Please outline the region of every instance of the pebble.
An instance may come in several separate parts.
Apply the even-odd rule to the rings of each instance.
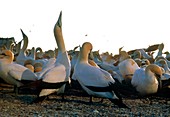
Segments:
[[[12,95],[11,93],[7,93],[7,94],[0,95],[0,111],[1,109],[0,114],[2,116],[23,116],[44,117],[46,116],[51,117],[101,117],[108,117],[113,116],[120,117],[118,116],[129,117],[147,116],[150,117],[154,116],[163,117],[169,117],[170,115],[170,101],[166,101],[166,99],[160,99],[162,100],[156,99],[152,100],[153,104],[148,104],[138,99],[129,99],[124,98],[123,100],[125,104],[129,106],[132,110],[121,108],[119,108],[113,104],[110,104],[109,100],[105,100],[105,103],[103,104],[96,101],[95,104],[89,104],[83,102],[89,102],[89,98],[78,96],[73,95],[75,96],[70,95],[65,97],[67,101],[67,97],[69,100],[68,102],[62,101],[56,101],[56,100],[61,98],[61,97],[54,94],[52,100],[44,100],[43,103],[33,104],[28,104],[28,102],[31,102],[33,98],[34,99],[35,95],[28,95],[29,97],[28,99],[27,98],[22,99],[23,95],[18,95],[18,98],[10,96]],[[24,99],[27,99],[25,102]],[[168,103],[163,103],[163,102],[167,102]],[[27,96],[26,94],[25,97]]]

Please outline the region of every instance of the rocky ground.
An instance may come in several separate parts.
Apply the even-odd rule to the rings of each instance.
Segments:
[[[31,103],[36,97],[36,93],[35,95],[34,90],[29,91],[24,89],[25,90],[20,90],[20,92],[17,96],[11,91],[13,91],[13,87],[9,85],[0,84],[0,116],[3,117],[58,117],[142,117],[170,117],[170,100],[167,98],[160,97],[154,96],[151,98],[142,98],[142,99],[131,97],[127,97],[123,96],[123,102],[131,109],[119,108],[108,100],[109,99],[103,99],[105,100],[101,103],[101,98],[93,98],[93,104],[89,103],[89,97],[84,91],[77,89],[73,89],[71,88],[66,90],[65,100],[62,100],[60,95],[54,94],[50,95],[48,99],[45,100],[41,103],[31,104]]]

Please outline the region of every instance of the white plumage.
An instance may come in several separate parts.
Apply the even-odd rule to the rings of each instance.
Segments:
[[[21,31],[23,36],[23,40],[21,40],[25,42],[24,43],[21,49],[20,50],[19,54],[16,58],[16,63],[21,64],[19,65],[24,65],[24,62],[29,59],[35,60],[35,58],[29,57],[26,55],[26,51],[28,44],[29,40],[28,42],[28,37],[26,36],[22,30]]]
[[[158,87],[160,86],[159,81],[161,80],[162,72],[161,68],[157,65],[153,64],[148,65],[146,68],[137,69],[134,74],[132,78],[131,83],[136,89],[140,94],[141,95],[147,95],[155,93],[158,91]]]
[[[1,70],[0,75],[1,77],[4,81],[17,87],[19,87],[23,85],[21,82],[23,80],[32,81],[36,81],[37,79],[37,78],[36,74],[35,74],[27,68],[23,66],[13,62],[14,56],[14,54],[9,50],[3,50],[0,54],[0,72]]]
[[[41,77],[42,81],[40,84],[41,88],[42,88],[39,94],[39,96],[35,101],[35,102],[39,101],[37,102],[41,101],[40,98],[43,97],[50,95],[50,94],[55,92],[60,93],[64,93],[66,82],[69,82],[70,80],[70,74],[71,66],[70,61],[68,57],[68,54],[65,48],[64,40],[62,34],[61,22],[62,12],[60,12],[60,15],[56,24],[54,28],[54,35],[57,43],[58,49],[58,55],[56,59],[55,63],[51,64],[45,68],[45,69],[41,71],[41,75],[38,77]],[[46,85],[43,85],[44,84]],[[55,86],[57,87],[54,87]]]
[[[119,70],[122,76],[125,80],[131,80],[132,77],[135,71],[135,70],[139,69],[139,67],[135,61],[131,58],[130,57],[127,52],[123,51],[120,51],[119,57],[120,55],[119,60],[119,65],[118,63]]]
[[[120,103],[117,103],[119,107],[126,107],[122,102],[122,101],[118,95],[116,95],[114,91],[116,91],[117,90],[112,90],[110,86],[113,85],[114,85],[115,81],[114,80],[108,72],[97,67],[93,66],[91,66],[88,62],[88,55],[92,49],[92,44],[88,42],[85,42],[82,47],[80,51],[80,53],[76,64],[75,64],[73,76],[72,77],[78,81],[82,87],[88,94],[92,96],[96,96],[110,99],[113,103],[113,100],[118,100],[116,101]]]

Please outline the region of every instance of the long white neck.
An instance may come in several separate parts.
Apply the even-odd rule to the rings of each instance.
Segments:
[[[66,50],[65,45],[62,32],[62,12],[60,12],[60,15],[56,24],[55,25],[54,30],[54,34],[56,42],[58,47],[58,51],[61,51],[63,54]]]
[[[25,52],[27,48],[28,44],[28,37],[24,34],[25,33],[21,30],[23,37],[24,44],[23,45],[20,51],[23,52]]]
[[[28,44],[28,38],[25,38],[23,39],[24,43],[21,49],[22,51],[26,51]]]
[[[149,59],[147,58],[151,58],[152,57],[148,55],[143,49],[139,49],[139,50],[141,53],[143,57]]]
[[[84,62],[88,63],[88,57],[89,51],[85,50],[87,49],[82,49],[79,54],[79,57],[78,58],[80,62]]]

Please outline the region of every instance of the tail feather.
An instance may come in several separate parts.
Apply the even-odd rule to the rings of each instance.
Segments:
[[[138,95],[138,93],[134,87],[132,85],[128,84],[124,84],[117,82],[113,83],[115,84],[111,83],[109,85],[114,92],[120,94],[122,94],[124,96],[133,96],[131,95],[136,96]]]
[[[61,87],[65,84],[68,84],[69,82],[70,81],[66,81],[54,83],[43,82],[43,80],[40,85],[40,88],[45,89],[57,89]]]
[[[109,99],[109,100],[120,108],[128,108],[129,110],[129,107],[124,104],[122,100],[122,97],[119,92],[119,87],[116,85],[112,83],[111,82],[109,86],[111,87],[115,94],[119,99]]]
[[[35,88],[39,87],[42,81],[43,80],[36,80],[38,81],[33,81],[28,83],[24,83],[24,85],[19,88]]]
[[[47,89],[57,89],[64,85],[65,84],[69,83],[67,82],[69,81],[66,81],[54,83],[43,82],[42,79],[40,80],[34,81],[30,83],[27,83],[20,87],[23,88],[34,88]]]

